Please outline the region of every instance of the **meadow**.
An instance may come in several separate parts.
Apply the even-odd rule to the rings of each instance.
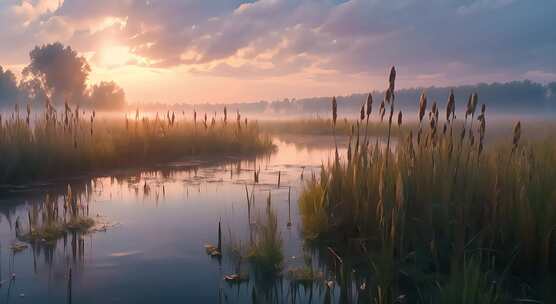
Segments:
[[[33,111],[29,105],[24,113],[17,106],[13,112],[0,117],[0,184],[18,184],[45,179],[62,178],[102,171],[132,167],[149,167],[165,162],[176,161],[188,156],[203,156],[251,155],[272,150],[272,143],[269,137],[262,134],[256,123],[251,123],[238,112],[234,120],[229,122],[226,109],[220,117],[216,117],[216,113],[211,117],[197,117],[197,113],[190,113],[192,118],[186,118],[185,113],[179,114],[169,112],[154,116],[142,115],[137,111],[134,118],[117,118],[101,117],[93,111],[83,111],[76,107],[72,108],[66,104],[64,108],[58,110],[48,103],[44,110]]]
[[[556,143],[552,137],[532,140],[522,136],[522,128],[528,128],[517,121],[509,138],[486,145],[487,113],[485,104],[479,107],[477,93],[469,96],[464,111],[456,116],[456,99],[453,91],[447,98],[446,109],[441,117],[437,102],[430,105],[424,92],[419,101],[418,124],[404,133],[395,146],[391,145],[392,130],[403,126],[403,114],[395,108],[395,70],[392,69],[385,101],[387,114],[384,133],[379,137],[387,144],[381,148],[355,127],[346,155],[337,154],[327,165],[323,165],[320,174],[307,181],[299,199],[302,233],[307,241],[314,244],[326,244],[338,250],[342,256],[363,260],[362,264],[370,273],[370,297],[377,303],[393,303],[408,295],[422,303],[505,303],[509,301],[528,301],[531,288],[539,299],[545,297],[556,269],[556,208],[556,189],[553,184],[556,177]],[[331,128],[335,128],[337,105],[333,99]],[[361,124],[372,114],[362,109]],[[402,288],[404,282],[409,281],[410,288]]]

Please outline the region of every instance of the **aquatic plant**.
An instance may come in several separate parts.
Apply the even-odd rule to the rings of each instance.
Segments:
[[[440,290],[439,303],[472,304],[494,304],[508,302],[499,285],[496,281],[489,277],[488,273],[481,270],[481,266],[479,262],[476,258],[470,258],[464,262],[462,272],[452,272],[449,279],[445,285],[439,287]]]
[[[388,143],[393,134],[388,131],[380,138],[388,144],[383,148],[377,143],[366,147],[367,138],[360,139],[360,132],[354,132],[344,159],[337,157],[327,166],[323,166],[320,177],[307,181],[299,200],[303,232],[306,238],[340,242],[351,239],[360,240],[371,248],[369,252],[379,252],[390,260],[396,272],[413,255],[423,256],[426,263],[417,266],[438,273],[457,273],[469,266],[464,263],[466,254],[478,252],[486,259],[495,259],[493,270],[509,269],[513,273],[525,276],[556,271],[556,248],[554,232],[556,225],[556,189],[552,186],[556,176],[556,142],[550,139],[540,142],[527,141],[522,135],[522,123],[516,123],[511,140],[486,146],[484,141],[486,132],[486,105],[477,110],[478,94],[471,94],[463,119],[456,119],[455,94],[451,93],[446,106],[446,120],[442,124],[438,104],[433,102],[426,123],[427,98],[424,92],[419,101],[417,137],[411,129],[392,147]],[[383,117],[389,106],[388,130],[392,130],[392,119],[395,108],[393,85],[394,76],[389,79],[389,93],[382,103],[379,115]],[[402,124],[402,115],[398,114],[398,125]]]
[[[315,118],[306,118],[290,119],[274,120],[260,121],[259,124],[261,130],[274,134],[282,134],[325,135],[332,135],[333,131],[338,135],[349,136],[352,130],[352,126],[357,122],[353,119],[344,119],[336,121],[335,129],[333,119],[329,118],[317,117]],[[371,121],[367,119],[367,122],[361,126],[361,131],[365,133],[368,139],[368,136],[375,137],[383,135],[388,128],[389,127],[377,121]],[[402,125],[401,127],[392,129],[392,135],[396,137],[406,133],[410,129],[410,125]]]
[[[81,203],[82,201],[72,193],[71,186],[68,185],[67,192],[62,203],[59,203],[57,199],[53,199],[47,194],[44,200],[40,203],[33,204],[28,211],[28,227],[24,229],[19,219],[16,220],[16,235],[19,239],[30,242],[53,242],[71,232],[85,233],[95,225],[95,220],[88,216],[89,206],[87,200],[86,204]]]
[[[280,272],[282,268],[283,258],[282,243],[282,239],[279,231],[277,217],[271,206],[270,192],[267,201],[267,206],[264,215],[260,215],[257,221],[257,226],[255,230],[253,242],[249,246],[247,257],[254,267],[257,272],[264,274],[275,274]]]
[[[138,109],[134,120],[111,118],[98,116],[95,111],[84,112],[77,107],[73,108],[66,104],[64,109],[56,109],[48,101],[44,110],[34,113],[29,108],[25,119],[20,117],[18,108],[8,117],[0,121],[0,183],[23,183],[46,178],[66,178],[71,175],[88,174],[101,170],[141,166],[151,166],[193,155],[251,154],[270,151],[273,146],[270,137],[262,135],[256,122],[234,126],[227,124],[227,120],[210,124],[203,128],[197,126],[196,111],[194,121],[176,117],[175,113],[166,112],[166,118],[161,118],[157,113],[155,118],[140,115]]]

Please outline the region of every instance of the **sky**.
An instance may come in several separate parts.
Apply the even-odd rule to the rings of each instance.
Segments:
[[[128,101],[173,103],[234,102],[339,95],[385,89],[390,66],[395,65],[398,72],[397,87],[442,86],[528,79],[543,83],[556,81],[556,0],[259,0],[255,1],[221,0],[0,0],[0,65],[19,74],[29,62],[29,51],[35,46],[58,41],[70,46],[87,59],[91,66],[90,85],[105,80],[114,80],[125,90]]]

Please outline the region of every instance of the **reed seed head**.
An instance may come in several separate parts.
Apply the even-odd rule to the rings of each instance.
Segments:
[[[465,115],[465,119],[466,118],[470,115],[471,115],[472,111],[472,101],[473,95],[471,94],[468,99],[467,107]]]
[[[371,93],[369,93],[367,98],[366,107],[367,105],[366,112],[367,118],[371,115],[372,111],[372,107],[373,99]]]
[[[450,93],[446,109],[446,120],[449,122],[454,119],[455,115],[455,99],[453,89],[450,92]]]
[[[472,100],[472,115],[474,115],[474,113],[475,113],[478,102],[478,95],[475,91],[475,93],[473,93]]]
[[[394,66],[392,66],[390,71],[389,82],[389,90],[391,94],[393,94],[395,89],[395,85],[396,71]]]
[[[427,98],[424,92],[423,92],[420,97],[419,106],[419,122],[421,123],[426,111],[427,103]]]
[[[380,119],[382,123],[385,113],[385,105],[384,101],[382,101],[380,107]]]
[[[514,150],[518,145],[520,140],[521,134],[521,124],[519,120],[515,125],[513,131],[513,142]]]
[[[334,96],[332,100],[332,113],[333,123],[334,127],[336,125],[337,117],[337,102],[335,96]]]

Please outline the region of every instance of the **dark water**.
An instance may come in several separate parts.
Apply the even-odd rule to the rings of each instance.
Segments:
[[[321,164],[333,156],[333,141],[329,139],[302,138],[274,139],[278,149],[274,154],[245,161],[230,159],[217,162],[197,162],[175,163],[173,167],[145,172],[127,172],[118,176],[102,177],[72,183],[73,192],[81,194],[81,200],[89,202],[89,212],[100,222],[108,223],[108,230],[82,235],[71,235],[52,246],[35,246],[14,254],[10,248],[16,241],[14,224],[17,218],[26,227],[27,212],[31,205],[42,200],[47,192],[62,199],[66,185],[45,186],[40,189],[2,196],[0,203],[0,275],[0,303],[65,303],[69,302],[68,273],[72,268],[71,299],[73,303],[176,303],[229,303],[252,302],[253,291],[261,301],[278,303],[301,302],[323,302],[325,297],[338,298],[340,292],[337,286],[328,294],[323,282],[316,283],[310,288],[296,288],[283,276],[264,282],[251,277],[249,282],[239,285],[229,285],[222,276],[235,272],[236,265],[226,256],[227,246],[232,240],[246,242],[248,238],[248,227],[245,185],[252,189],[254,168],[261,168],[259,184],[255,188],[255,213],[264,210],[269,191],[272,198],[272,208],[276,211],[284,245],[284,272],[291,268],[304,265],[305,250],[299,231],[300,224],[297,209],[297,198],[305,179],[318,172]],[[203,246],[207,243],[216,244],[218,219],[222,221],[224,256],[220,262],[207,256]],[[328,277],[332,275],[314,259],[312,263]],[[291,191],[291,212],[288,203],[288,191]],[[281,186],[277,186],[278,171],[281,175]],[[290,217],[293,226],[286,227]]]

